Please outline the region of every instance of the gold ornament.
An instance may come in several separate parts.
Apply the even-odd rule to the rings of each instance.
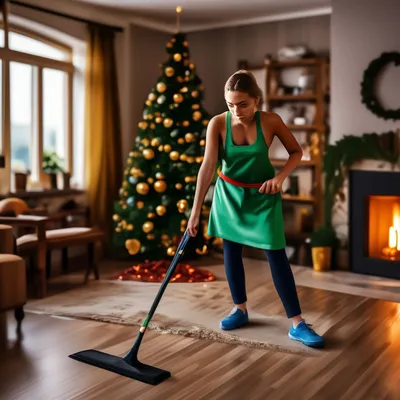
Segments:
[[[154,158],[154,151],[151,149],[146,149],[143,151],[143,155],[145,159],[149,160]]]
[[[193,116],[192,116],[194,121],[196,121],[200,120],[201,116],[202,116],[201,112],[197,111],[196,110],[193,114]]]
[[[163,123],[164,125],[164,127],[169,128],[173,125],[173,120],[170,118],[166,118]]]
[[[136,187],[137,192],[142,195],[146,195],[149,191],[149,186],[148,184],[144,182],[141,182],[137,184]]]
[[[183,46],[188,47],[188,43],[189,45],[188,41],[185,40],[183,43]]]
[[[174,102],[179,103],[181,103],[184,99],[182,95],[183,94],[177,93],[179,94],[174,94],[173,98]]]
[[[200,105],[198,104],[193,104],[192,107],[193,110],[197,110],[200,109]]]
[[[144,202],[142,201],[138,201],[137,200],[136,205],[138,209],[142,209],[144,206]]]
[[[148,99],[151,101],[153,101],[157,99],[157,95],[155,93],[151,93],[148,95]]]
[[[133,177],[138,178],[142,176],[143,174],[142,170],[141,170],[138,168],[132,167],[134,168],[131,168],[130,172]]]
[[[205,119],[207,120],[203,120],[203,122],[202,122],[204,126],[208,126],[207,125],[209,121],[210,120]]]
[[[147,214],[147,218],[152,219],[156,218],[156,214],[152,212],[151,212]]]
[[[132,231],[134,229],[134,225],[132,224],[128,224],[126,228],[127,230]]]
[[[172,149],[171,145],[167,144],[165,145],[164,146],[164,151],[167,153],[169,153]]]
[[[148,147],[150,143],[149,139],[145,138],[144,137],[141,141],[142,144],[146,147]]]
[[[163,173],[159,172],[157,172],[155,176],[156,176],[157,179],[164,179],[165,177]]]
[[[167,186],[166,182],[162,180],[159,180],[154,183],[154,187],[157,192],[160,193],[164,192],[167,188]]]
[[[187,160],[188,163],[190,164],[194,163],[195,159],[194,157],[188,157]]]
[[[175,186],[175,187],[177,190],[181,190],[183,186],[181,183],[177,183]]]
[[[174,161],[178,160],[179,158],[179,153],[176,151],[172,151],[169,156],[170,156],[170,159]]]
[[[192,63],[191,64],[190,62],[189,67],[192,71],[195,67],[196,66]]]
[[[199,92],[195,90],[196,91],[194,91],[191,93],[192,97],[196,98],[197,96],[198,98]]]
[[[185,142],[186,141],[182,138],[179,138],[178,140],[178,144],[184,144]]]
[[[159,216],[163,216],[166,212],[167,210],[165,206],[164,205],[160,205],[156,207],[156,212]]]
[[[121,228],[120,227],[116,227],[115,230],[115,232],[121,232]]]
[[[183,127],[188,127],[190,125],[189,121],[183,121],[182,124]]]
[[[139,122],[138,126],[139,128],[144,130],[145,129],[148,127],[148,123],[144,121],[140,121],[142,122]]]
[[[161,93],[165,92],[167,88],[164,82],[161,82],[157,83],[156,87],[157,91]]]
[[[163,151],[163,145],[161,145],[158,147],[158,151],[161,152]]]
[[[181,54],[177,53],[173,56],[174,61],[178,62],[182,60],[182,58]]]
[[[148,233],[152,231],[154,227],[154,226],[153,222],[149,221],[147,221],[143,224],[142,228],[143,232]]]
[[[196,157],[196,159],[195,159],[197,163],[202,163],[204,158],[203,156],[198,156],[200,157]]]
[[[136,239],[129,239],[125,241],[125,246],[129,253],[129,254],[134,255],[138,253],[141,247],[141,242]]]
[[[123,188],[127,188],[128,186],[128,182],[126,181],[124,181],[122,185]]]
[[[167,251],[167,255],[172,256],[174,256],[176,251],[176,246],[172,246],[168,248]]]
[[[113,216],[113,220],[116,222],[120,221],[120,216],[118,214],[114,214]]]
[[[146,100],[145,104],[150,107],[152,104],[153,103],[149,100]]]
[[[164,241],[168,241],[169,240],[169,236],[167,234],[163,234],[161,237],[162,240]]]
[[[183,93],[184,93],[188,92],[188,88],[186,87],[182,87],[184,88],[181,88],[180,92]]]
[[[156,147],[160,145],[159,139],[155,138],[154,137],[151,141],[151,146]]]
[[[184,81],[182,77],[180,76],[178,76],[177,79],[178,82],[181,83]]]
[[[200,142],[200,146],[205,146],[206,142],[203,138]]]
[[[148,240],[154,240],[155,239],[155,235],[153,234],[149,234],[146,236]]]
[[[191,176],[193,177],[188,176],[187,175],[184,179],[186,183],[193,182],[195,182],[197,178],[195,177],[197,176]]]
[[[144,120],[145,119],[151,120],[153,117],[153,115],[151,114],[147,114],[144,116]]]
[[[123,222],[122,220],[120,224],[122,228],[122,229],[126,229],[127,225],[127,223],[124,219]]]
[[[204,244],[202,250],[196,248],[196,250],[195,250],[198,255],[203,255],[207,254],[207,246],[205,245]]]
[[[182,161],[186,161],[188,157],[186,154],[182,154],[180,157],[181,162]]]
[[[132,159],[128,159],[127,161],[128,165],[131,165],[132,163]]]
[[[157,118],[156,116],[155,122],[159,124],[160,123],[162,123],[163,119],[162,118],[158,116]]]
[[[151,123],[150,126],[151,129],[155,129],[155,127],[156,127],[154,123]]]
[[[173,47],[172,43],[168,42],[166,45],[167,48],[172,48]]]
[[[179,211],[180,212],[182,213],[186,211],[188,207],[188,203],[187,200],[183,199],[177,202],[177,206]]]
[[[166,73],[167,77],[171,77],[173,76],[175,72],[174,68],[171,67],[167,67],[165,70],[165,75]]]
[[[147,180],[148,183],[151,184],[155,181],[154,180],[152,177],[149,177]]]
[[[194,137],[193,133],[187,133],[186,135],[185,133],[185,138],[186,142],[190,143],[191,142],[195,140],[195,135]]]

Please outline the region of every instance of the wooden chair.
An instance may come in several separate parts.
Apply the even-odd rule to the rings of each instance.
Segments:
[[[14,310],[14,315],[18,323],[17,330],[21,328],[21,323],[24,317],[24,312],[23,307],[26,303],[27,299],[26,278],[26,268],[25,261],[20,257],[14,254],[14,238],[11,226],[4,225],[0,225],[0,313],[3,314],[5,311]],[[5,318],[5,316],[1,315],[0,318]]]
[[[35,292],[38,297],[45,297],[47,290],[47,279],[50,274],[51,266],[51,251],[58,249],[62,250],[62,262],[63,270],[67,270],[68,258],[68,248],[74,246],[79,246],[86,245],[88,250],[88,264],[85,274],[84,281],[86,284],[92,271],[97,281],[99,278],[99,273],[95,257],[95,243],[104,241],[104,233],[100,230],[94,227],[70,227],[58,229],[45,229],[48,224],[64,219],[67,213],[57,214],[53,216],[27,215],[21,212],[30,212],[29,208],[20,207],[20,201],[13,211],[16,213],[22,213],[15,216],[0,216],[0,223],[8,224],[14,227],[29,227],[34,229],[34,233],[28,233],[18,237],[16,241],[17,250],[17,254],[24,257],[29,256],[33,262],[34,280]],[[0,201],[0,213],[4,212],[5,208],[9,213],[11,207],[8,201],[6,207],[2,207],[4,202],[10,198]]]

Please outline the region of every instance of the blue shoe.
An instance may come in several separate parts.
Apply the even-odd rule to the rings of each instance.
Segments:
[[[324,347],[324,339],[320,336],[303,321],[301,321],[294,329],[293,324],[289,331],[288,337],[293,340],[299,341],[306,345],[306,346],[318,348]]]
[[[228,317],[224,318],[220,323],[220,328],[224,330],[231,330],[236,329],[248,323],[249,319],[247,309],[245,313],[243,311],[236,307],[234,307]]]

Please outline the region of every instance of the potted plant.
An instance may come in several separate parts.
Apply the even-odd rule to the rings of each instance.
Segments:
[[[337,240],[335,230],[330,226],[322,225],[314,231],[311,235],[311,239],[310,243],[312,251],[313,267],[315,271],[325,271],[331,269],[332,261],[332,250],[335,245]]]
[[[43,154],[42,168],[45,173],[49,175],[50,179],[51,187],[53,189],[57,189],[57,173],[64,172],[62,165],[63,160],[58,156],[56,152],[44,151]]]
[[[26,191],[27,187],[28,179],[30,172],[22,161],[17,160],[13,160],[11,166],[14,177],[14,190],[19,192],[20,191]]]

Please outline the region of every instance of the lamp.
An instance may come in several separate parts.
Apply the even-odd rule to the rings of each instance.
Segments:
[[[0,168],[5,168],[5,157],[2,155],[0,155]]]

